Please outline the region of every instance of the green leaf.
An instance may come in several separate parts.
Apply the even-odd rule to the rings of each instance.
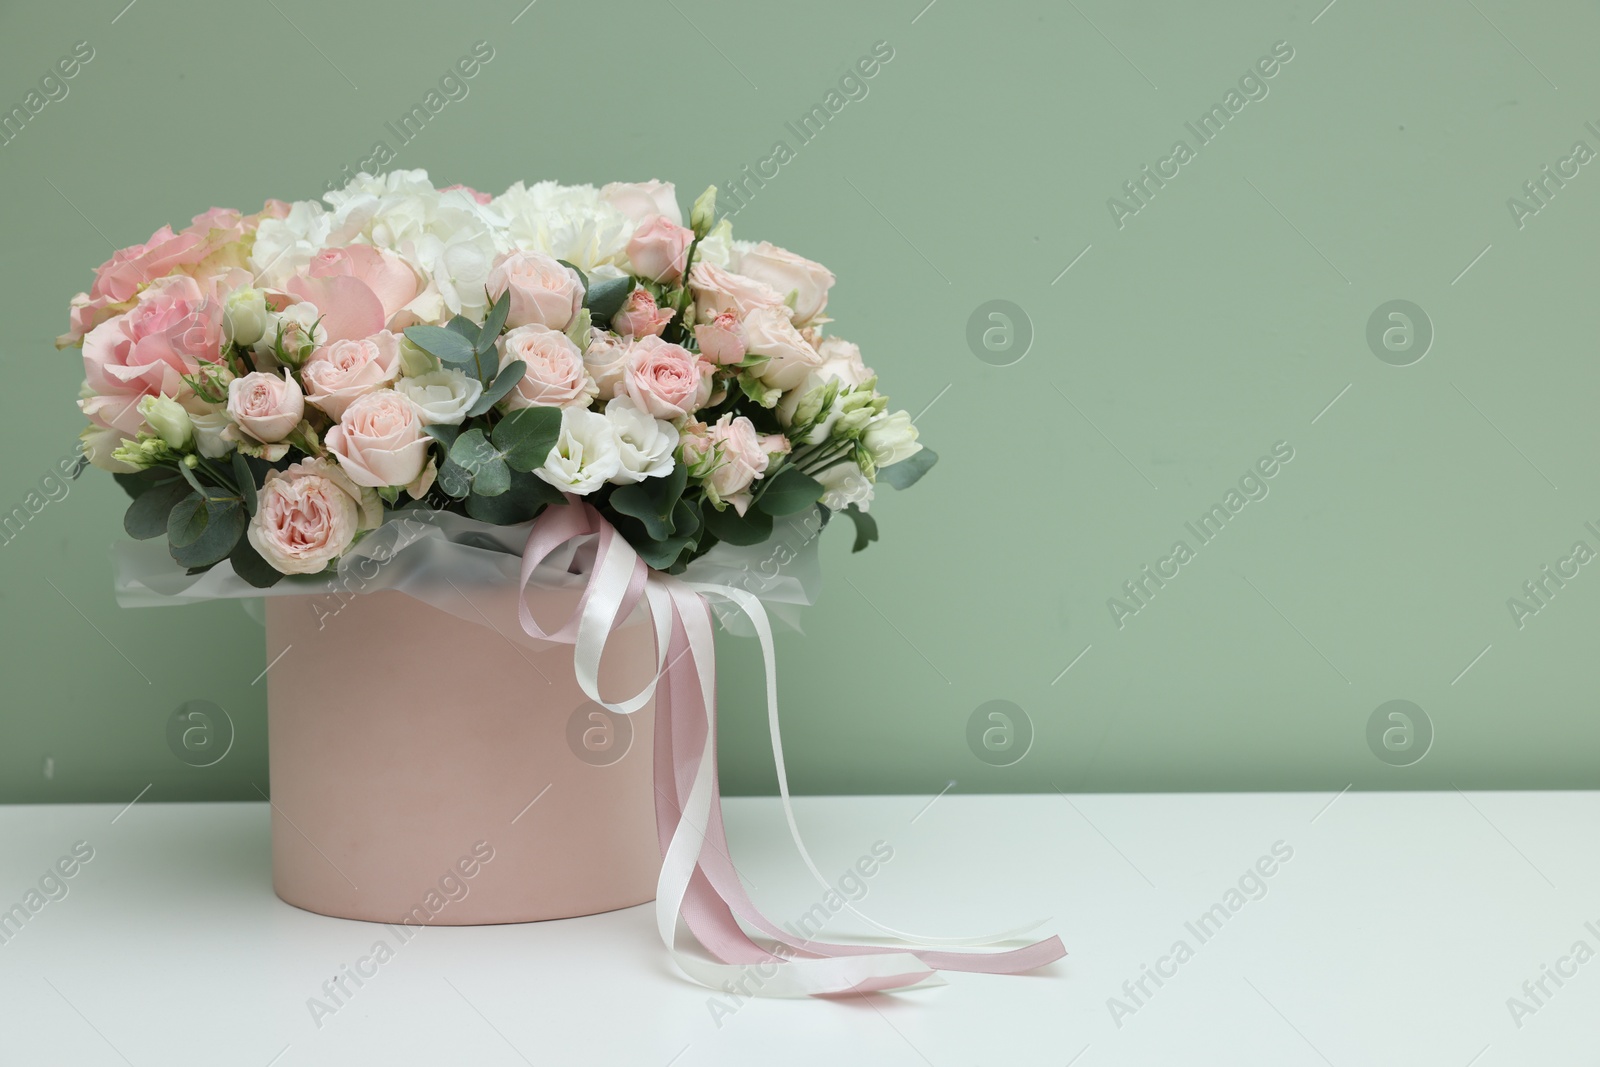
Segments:
[[[467,497],[471,491],[472,477],[470,473],[447,457],[438,469],[436,483],[443,493],[457,499]]]
[[[560,407],[537,406],[514,410],[493,427],[492,439],[507,464],[514,470],[528,472],[544,465],[559,438],[562,417]]]
[[[240,490],[246,510],[252,516],[257,512],[258,504],[255,476],[242,452],[235,450],[232,454],[232,465],[234,476]]]
[[[136,500],[149,489],[166,482],[180,480],[178,474],[169,467],[153,467],[145,470],[129,473],[117,473],[112,475],[117,484],[123,488],[130,498]]]
[[[526,362],[517,359],[500,370],[491,384],[486,387],[480,397],[466,413],[468,417],[475,417],[486,413],[521,381],[526,372]]]
[[[192,493],[173,508],[168,517],[168,534],[169,550],[176,562],[188,568],[208,567],[229,556],[247,526],[248,518],[239,498],[222,489],[210,488],[203,493]]]
[[[512,471],[510,475],[510,487],[506,492],[493,496],[485,496],[474,493],[466,498],[467,515],[480,520],[498,525],[515,525],[535,518],[546,505],[563,503],[564,498],[560,491],[532,473]]]
[[[190,488],[183,480],[175,478],[149,487],[130,504],[124,518],[124,527],[129,536],[141,540],[149,539],[166,534],[168,527],[168,517],[174,507],[192,492]]]
[[[452,318],[446,325],[446,329],[458,333],[476,348],[480,335],[480,328],[468,318],[459,315]]]
[[[691,544],[692,539],[687,537],[675,537],[670,539],[646,541],[633,546],[640,557],[649,566],[657,570],[666,570],[673,565],[683,550]]]
[[[501,453],[485,436],[481,429],[473,428],[460,435],[451,446],[448,462],[466,473],[470,483],[471,491],[483,496],[495,496],[505,492],[510,486],[510,472]],[[447,488],[450,495],[459,495]]]
[[[447,453],[459,435],[460,431],[460,425],[428,424],[422,427],[424,433],[439,442]]]
[[[473,342],[464,337],[459,330],[426,325],[408,327],[404,332],[406,337],[419,347],[436,357],[444,364],[457,366],[474,364],[476,352]]]
[[[619,486],[612,493],[608,501],[614,510],[640,520],[652,540],[663,540],[675,534],[685,535],[691,531],[675,529],[675,511],[687,483],[688,471],[684,465],[678,463],[667,476]]]
[[[600,281],[587,288],[583,306],[588,308],[595,322],[609,324],[610,319],[619,311],[623,303],[636,284],[631,277],[625,277]]]
[[[257,551],[247,536],[240,537],[228,558],[236,574],[250,585],[257,588],[268,588],[284,578],[284,574],[269,564]]]
[[[771,536],[773,523],[771,515],[752,508],[744,517],[739,516],[731,505],[721,510],[711,507],[702,508],[702,519],[706,530],[722,541],[738,546],[759,544]]]
[[[858,506],[852,504],[847,507],[844,512],[854,524],[857,535],[851,552],[859,552],[865,549],[869,544],[878,540],[878,529],[875,519],[868,514],[861,511]]]
[[[506,290],[490,309],[481,330],[475,346],[477,352],[481,355],[493,349],[504,327],[509,312],[510,290],[509,286]]]
[[[558,259],[557,262],[563,266],[574,271],[577,275],[583,288],[587,291],[589,287],[589,283],[587,274],[573,264],[565,260]]]
[[[818,481],[790,465],[780,471],[765,485],[756,501],[756,506],[762,511],[774,516],[785,516],[799,512],[816,503],[823,494],[824,488]]]
[[[878,480],[886,482],[894,488],[903,490],[914,484],[936,464],[938,457],[934,450],[924,447],[908,458],[878,471]]]

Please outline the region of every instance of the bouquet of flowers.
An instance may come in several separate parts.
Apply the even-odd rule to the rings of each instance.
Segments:
[[[396,509],[430,506],[501,526],[520,524],[576,496],[596,506],[651,567],[675,574],[717,543],[756,545],[772,534],[773,519],[814,508],[854,520],[857,551],[877,536],[868,508],[879,480],[905,488],[934,464],[906,411],[890,411],[856,345],[825,333],[832,272],[773,244],[739,242],[715,212],[715,186],[698,198],[686,226],[672,185],[655,181],[591,187],[517,183],[497,198],[459,185],[436,189],[422,170],[361,176],[320,202],[271,202],[254,215],[214,207],[179,233],[165,226],[146,242],[117,252],[97,270],[92,289],[72,299],[70,328],[57,347],[81,346],[85,366],[83,456],[113,474],[133,498],[124,525],[133,538],[166,537],[173,560],[193,574],[224,562],[255,587],[325,570]]]

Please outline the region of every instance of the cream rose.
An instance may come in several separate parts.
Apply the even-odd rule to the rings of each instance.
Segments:
[[[364,339],[335,341],[316,350],[301,369],[301,377],[307,389],[306,400],[337,420],[355,399],[388,386],[399,374],[399,335],[385,330]]]
[[[381,390],[358,398],[346,409],[339,423],[327,430],[324,443],[350,479],[358,485],[376,488],[411,485],[417,482],[427,464],[431,439],[423,433],[420,417],[412,402],[394,390]]]
[[[652,180],[641,183],[610,183],[601,188],[599,197],[636,223],[641,223],[652,217],[660,216],[677,225],[682,225],[682,214],[676,199],[674,184]]]
[[[786,299],[791,292],[795,294],[793,319],[797,325],[807,324],[820,316],[827,304],[829,290],[835,281],[835,275],[822,265],[767,242],[762,242],[743,252],[738,265],[740,274],[766,284]]]
[[[742,324],[746,346],[749,353],[766,357],[766,361],[751,372],[768,386],[781,390],[790,390],[800,385],[809,373],[822,362],[822,358],[789,319],[784,309],[775,307],[757,308],[746,316]]]
[[[251,544],[272,567],[286,574],[317,573],[350,547],[358,533],[381,523],[382,504],[375,490],[358,487],[333,461],[318,458],[301,461],[284,470],[269,472],[258,492],[258,510],[246,532]]]
[[[629,349],[628,363],[618,394],[625,395],[641,410],[657,418],[672,419],[691,414],[709,399],[713,371],[711,366],[680,346],[662,341],[659,337],[646,337],[633,342]]]
[[[587,408],[599,390],[586,371],[583,357],[576,344],[560,331],[531,323],[511,330],[500,341],[500,364],[501,370],[520,359],[527,365],[524,377],[500,403],[506,411],[535,406],[551,406]]]
[[[509,290],[510,296],[507,324],[513,328],[537,323],[559,331],[567,328],[580,310],[584,296],[582,281],[576,271],[564,266],[551,256],[535,251],[511,251],[501,256],[489,273],[487,287],[490,296],[497,300]]]
[[[724,312],[731,312],[742,318],[757,308],[784,308],[783,296],[761,281],[733,273],[698,258],[689,273],[689,285],[695,297],[697,321],[711,321]]]
[[[401,377],[393,388],[413,404],[423,425],[459,425],[466,419],[467,413],[480,398],[483,391],[482,383],[459,370],[450,368],[433,371],[413,377]]]
[[[281,441],[299,425],[304,416],[305,400],[302,389],[286,369],[281,377],[261,372],[253,372],[228,382],[227,412],[240,428],[261,443],[275,443]]]

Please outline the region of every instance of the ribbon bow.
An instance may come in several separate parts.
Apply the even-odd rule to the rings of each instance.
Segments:
[[[715,753],[716,681],[710,596],[729,601],[752,621],[764,658],[769,723],[782,805],[796,849],[819,884],[833,891],[802,843],[792,808],[778,728],[773,632],[760,600],[747,591],[724,585],[688,582],[648,567],[623,537],[591,505],[573,499],[565,506],[547,508],[533,527],[522,560],[520,589],[524,593],[539,563],[573,538],[598,534],[594,567],[574,614],[560,628],[548,633],[533,618],[524,595],[519,597],[520,624],[534,638],[573,644],[576,678],[587,696],[616,714],[632,714],[656,698],[654,769],[658,829],[663,855],[656,902],[658,929],[671,956],[684,973],[707,986],[769,996],[824,995],[903,988],[927,982],[941,969],[993,973],[1021,973],[1064,957],[1065,949],[1056,935],[1015,949],[987,953],[951,952],[940,946],[991,944],[1018,936],[1034,926],[979,938],[925,938],[897,931],[860,916],[878,930],[901,941],[901,947],[831,944],[797,937],[768,920],[750,900],[729,857],[722,819]],[[644,597],[655,629],[656,673],[637,695],[615,704],[600,698],[597,674],[607,640]],[[715,961],[679,949],[680,923]],[[754,941],[740,926],[740,920],[772,941],[770,950]]]

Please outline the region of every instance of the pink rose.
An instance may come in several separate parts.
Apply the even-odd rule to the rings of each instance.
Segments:
[[[533,406],[546,406],[587,408],[597,394],[597,385],[586,372],[584,359],[576,344],[558,330],[535,324],[527,324],[508,331],[500,341],[500,369],[520,359],[527,365],[524,377],[501,402],[506,411]]]
[[[717,462],[706,480],[716,497],[733,506],[740,516],[744,515],[752,499],[749,487],[765,474],[772,454],[788,453],[790,444],[780,435],[762,435],[757,432],[753,423],[744,416],[734,416],[730,411],[710,427],[709,436],[717,452]]]
[[[709,472],[701,468],[710,460],[715,461],[715,443],[709,426],[703,422],[691,419],[685,422],[680,431],[680,453],[683,461],[693,475],[700,476]]]
[[[654,216],[662,216],[672,223],[682,225],[682,216],[672,183],[664,183],[653,179],[643,183],[609,183],[600,190],[600,197],[636,223],[641,223]]]
[[[305,403],[302,390],[286,369],[281,378],[267,373],[254,372],[228,382],[227,412],[236,423],[255,440],[264,443],[281,442],[303,419]]]
[[[619,395],[625,395],[640,409],[659,419],[671,419],[691,414],[705,403],[710,394],[713,368],[684,348],[652,336],[634,341],[629,348],[628,365],[624,374]]]
[[[128,301],[136,295],[140,287],[171,273],[183,264],[198,262],[204,241],[204,236],[187,230],[176,235],[170,226],[162,226],[147,242],[119,250],[95,271],[96,279],[89,293],[90,298],[107,298],[113,301]]]
[[[663,216],[655,215],[641,223],[627,245],[626,251],[635,274],[657,282],[676,281],[684,270],[687,251],[693,239],[693,232]]]
[[[790,390],[801,384],[809,372],[820,364],[822,359],[790,321],[784,308],[758,308],[746,316],[742,324],[748,353],[768,358],[752,372],[766,385],[782,390]]]
[[[761,281],[729,272],[709,262],[697,261],[689,271],[689,284],[697,303],[697,321],[708,321],[725,312],[731,312],[742,318],[755,309],[763,307],[784,307],[782,295]]]
[[[384,389],[357,398],[345,410],[338,423],[326,432],[325,443],[349,478],[358,485],[377,488],[410,485],[419,479],[427,462],[431,438],[424,434],[417,409],[409,400],[394,390]]]
[[[333,461],[324,458],[303,460],[282,471],[269,471],[258,493],[258,509],[246,533],[252,545],[271,566],[286,574],[319,572],[348,548],[362,529],[374,528],[381,522],[382,506],[376,491],[357,486]]]
[[[701,356],[714,363],[725,366],[739,363],[744,359],[747,351],[742,328],[738,317],[730,312],[723,312],[709,322],[697,324],[694,329]]]
[[[589,344],[583,353],[583,360],[586,371],[597,386],[597,398],[602,401],[608,401],[614,398],[626,370],[629,350],[628,344],[612,333],[592,327]]]
[[[182,377],[195,375],[201,364],[220,361],[224,330],[224,305],[207,294],[199,283],[184,274],[158,279],[144,290],[131,310],[99,324],[84,338],[83,351],[87,390],[91,395],[80,402],[80,407],[96,424],[121,429],[133,437],[144,421],[135,408],[142,396],[161,395],[180,398],[190,392]]]
[[[631,337],[659,336],[672,321],[676,313],[671,309],[659,308],[649,291],[641,287],[631,292],[610,322],[616,333]]]
[[[420,289],[418,278],[412,267],[394,252],[369,245],[356,245],[326,249],[313,256],[306,272],[310,279],[349,277],[361,282],[378,301],[383,319],[379,328],[394,322],[401,311],[416,298]],[[304,297],[320,307],[331,309],[337,305],[336,294],[326,287],[316,287]]]
[[[340,418],[355,399],[384,387],[396,379],[400,371],[399,350],[399,335],[384,330],[360,340],[337,340],[316,349],[301,368],[301,378],[307,389],[306,399],[336,420]]]
[[[814,319],[826,308],[829,291],[836,277],[822,265],[767,242],[763,242],[743,253],[738,263],[739,273],[764,283],[785,297],[792,292],[796,293],[793,321],[802,326]]]
[[[536,324],[564,331],[576,316],[582,305],[584,290],[579,274],[542,252],[512,251],[501,256],[490,271],[486,285],[491,298],[496,300],[509,290],[511,294],[507,324],[512,327]]]

